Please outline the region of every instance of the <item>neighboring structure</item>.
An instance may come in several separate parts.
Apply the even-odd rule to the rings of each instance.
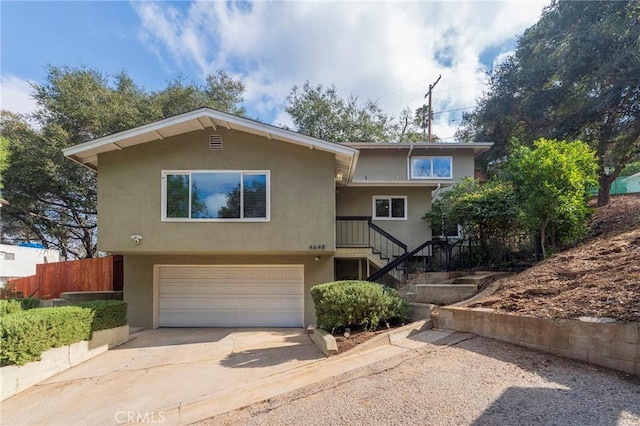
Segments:
[[[635,174],[624,178],[624,180],[626,184],[626,192],[629,193],[640,193],[640,172],[639,172]]]
[[[9,280],[36,274],[36,264],[57,262],[60,261],[59,251],[56,250],[24,246],[19,246],[0,244],[0,284],[3,288]]]
[[[491,148],[489,143],[385,144],[362,143],[340,144],[329,142],[205,108],[65,149],[65,156],[98,171],[98,239],[100,251],[124,255],[124,296],[129,305],[129,321],[131,326],[302,326],[316,321],[309,290],[313,285],[347,277],[363,277],[432,238],[429,226],[421,217],[430,209],[432,192],[474,172],[474,156]]]

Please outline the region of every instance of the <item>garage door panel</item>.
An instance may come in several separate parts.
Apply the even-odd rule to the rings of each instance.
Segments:
[[[160,266],[158,274],[159,278],[158,315],[160,326],[290,326],[299,327],[303,325],[304,285],[304,270],[302,265],[272,266],[191,266],[187,267],[169,266]]]

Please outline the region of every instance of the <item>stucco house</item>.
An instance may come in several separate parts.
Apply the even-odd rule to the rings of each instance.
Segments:
[[[421,218],[430,209],[433,192],[474,173],[474,156],[489,149],[491,143],[446,143],[430,144],[364,143],[336,144],[214,110],[203,108],[65,149],[65,156],[98,172],[98,241],[100,251],[124,255],[124,297],[129,306],[129,325],[146,327],[179,326],[303,326],[316,321],[309,289],[314,285],[339,278],[363,278],[432,238],[429,224]]]

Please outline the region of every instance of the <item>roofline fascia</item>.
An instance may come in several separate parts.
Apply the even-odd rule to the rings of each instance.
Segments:
[[[206,108],[202,108],[172,117],[127,130],[63,149],[62,151],[65,156],[74,159],[70,156],[78,154],[88,149],[96,148],[114,143],[125,138],[138,136],[147,132],[158,130],[168,125],[181,123],[202,116],[229,122],[239,126],[263,132],[269,135],[273,135],[286,140],[296,141],[324,151],[351,156],[356,155],[357,149],[343,144],[326,141],[280,128],[253,120],[236,116]]]

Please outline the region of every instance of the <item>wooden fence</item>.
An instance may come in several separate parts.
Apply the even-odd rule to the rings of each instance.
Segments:
[[[104,291],[123,290],[123,263],[122,256],[109,256],[105,257],[43,264],[36,265],[36,275],[11,280],[7,283],[17,292],[21,292],[25,298],[31,296],[45,299],[54,298],[59,298],[61,293],[75,291]]]

